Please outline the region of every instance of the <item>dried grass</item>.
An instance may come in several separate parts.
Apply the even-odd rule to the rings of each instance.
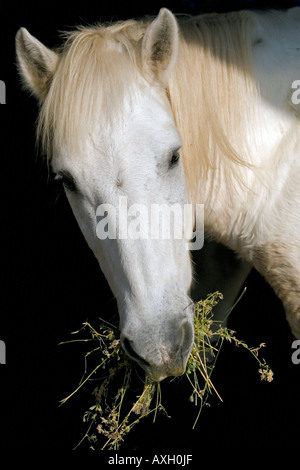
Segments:
[[[162,385],[144,380],[140,395],[134,397],[132,405],[128,406],[128,395],[132,395],[132,378],[134,366],[131,360],[126,356],[121,347],[118,337],[118,330],[111,324],[101,321],[99,331],[86,321],[80,330],[71,334],[77,335],[83,332],[87,337],[64,342],[59,344],[64,344],[72,342],[96,342],[97,346],[85,355],[85,370],[84,375],[78,387],[67,397],[61,401],[61,405],[68,400],[93,378],[101,370],[106,375],[99,379],[99,384],[93,391],[94,402],[84,414],[83,420],[87,425],[87,429],[76,448],[85,440],[89,441],[90,448],[95,449],[95,442],[102,449],[118,449],[125,437],[140,420],[152,414],[154,422],[159,412],[168,413],[162,404]],[[222,325],[216,325],[213,319],[213,308],[222,298],[222,293],[216,292],[196,303],[194,318],[195,336],[194,345],[187,366],[185,375],[192,390],[189,398],[198,408],[197,415],[192,428],[195,428],[204,405],[211,394],[216,394],[220,402],[222,399],[210,378],[214,369],[224,341],[247,349],[258,363],[258,370],[261,379],[271,383],[273,376],[273,372],[263,359],[259,359],[259,353],[264,343],[255,348],[249,346],[243,341],[237,338],[235,332]],[[92,371],[88,373],[88,357],[94,353],[99,354],[99,359]]]

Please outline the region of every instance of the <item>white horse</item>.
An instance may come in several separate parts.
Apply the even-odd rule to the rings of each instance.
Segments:
[[[101,241],[97,236],[97,207],[104,203],[117,207],[121,196],[126,196],[130,205],[143,202],[148,208],[153,204],[204,204],[206,233],[238,254],[237,266],[242,277],[236,274],[234,295],[252,265],[266,278],[284,304],[288,321],[295,336],[300,339],[300,158],[298,81],[300,77],[300,9],[296,8],[283,12],[239,12],[222,15],[176,18],[166,9],[162,9],[156,19],[125,22],[79,29],[69,34],[63,47],[57,51],[50,50],[22,28],[18,31],[16,41],[19,68],[25,85],[41,102],[38,133],[54,172],[64,185],[68,199],[85,238],[98,260],[118,303],[122,344],[126,352],[143,367],[151,378],[158,381],[169,375],[178,375],[184,372],[193,341],[193,310],[189,295],[192,279],[191,259],[183,238],[155,239],[107,238]]]

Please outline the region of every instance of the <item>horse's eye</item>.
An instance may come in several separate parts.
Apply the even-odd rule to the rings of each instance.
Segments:
[[[177,151],[173,153],[170,160],[169,165],[171,167],[175,166],[179,160],[180,156],[179,151]]]
[[[60,172],[55,176],[55,180],[61,181],[63,184],[65,189],[71,192],[75,192],[77,189],[75,181],[71,174],[67,172]]]

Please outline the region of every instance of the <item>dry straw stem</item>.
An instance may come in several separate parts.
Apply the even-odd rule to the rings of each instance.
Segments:
[[[83,420],[89,427],[75,449],[85,440],[89,442],[91,450],[102,435],[106,439],[100,448],[114,450],[118,449],[125,437],[141,419],[152,414],[154,423],[158,412],[167,413],[162,404],[162,398],[161,385],[144,379],[142,392],[128,409],[127,396],[132,394],[133,364],[123,351],[118,338],[118,330],[112,325],[102,320],[98,331],[88,322],[83,323],[82,329],[71,333],[75,335],[87,331],[88,337],[67,341],[59,344],[95,341],[97,346],[85,354],[85,371],[79,385],[71,394],[61,401],[61,405],[68,400],[93,378],[100,370],[105,371],[105,377],[97,378],[100,384],[92,392],[95,402],[84,414]],[[213,308],[223,298],[221,293],[216,292],[195,304],[194,324],[195,332],[194,345],[187,366],[185,375],[192,388],[190,399],[198,408],[198,412],[192,428],[195,428],[203,408],[211,394],[215,393],[220,401],[223,401],[210,378],[214,369],[224,341],[227,341],[248,350],[258,363],[260,378],[269,382],[273,380],[273,372],[263,359],[259,359],[259,350],[266,345],[262,343],[256,348],[249,347],[244,341],[238,339],[234,331],[215,323],[213,319]],[[88,373],[88,359],[94,353],[100,354],[97,365]],[[155,404],[151,406],[156,395]],[[230,314],[235,304],[228,314]]]
[[[186,374],[193,391],[190,400],[199,406],[199,411],[193,426],[194,429],[200,416],[203,407],[207,402],[210,395],[214,392],[221,401],[223,401],[220,395],[211,381],[211,376],[214,369],[224,341],[228,341],[236,346],[241,346],[248,350],[256,360],[259,366],[258,370],[261,380],[265,380],[269,382],[273,381],[273,372],[264,359],[259,359],[259,350],[266,345],[262,343],[256,348],[250,347],[243,341],[236,338],[236,332],[218,323],[213,320],[213,309],[223,297],[219,291],[211,294],[204,300],[199,301],[195,305],[194,321],[195,335],[194,345],[187,366]],[[244,290],[228,313],[227,317],[232,311],[245,293],[246,289]],[[199,374],[204,378],[204,385],[200,384],[198,378]],[[200,404],[197,403],[199,398]]]

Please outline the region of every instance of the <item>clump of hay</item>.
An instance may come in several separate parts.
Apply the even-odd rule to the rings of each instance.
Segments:
[[[155,422],[158,411],[168,414],[162,403],[161,384],[150,382],[146,378],[141,389],[141,394],[134,397],[132,405],[125,404],[125,396],[132,394],[131,385],[132,372],[134,367],[132,361],[126,356],[121,347],[117,328],[106,322],[102,321],[97,331],[89,322],[84,322],[82,328],[71,334],[87,333],[87,337],[64,342],[59,344],[82,341],[92,341],[98,345],[85,355],[85,373],[78,387],[67,397],[60,402],[64,403],[76,393],[97,374],[100,370],[105,373],[93,391],[94,402],[84,414],[83,421],[88,425],[83,437],[76,447],[86,440],[93,450],[96,441],[102,440],[101,449],[117,450],[125,437],[135,425],[139,423],[142,418],[152,415]],[[250,347],[243,341],[238,339],[235,332],[222,325],[216,325],[213,319],[213,309],[222,297],[222,293],[216,292],[195,304],[194,322],[195,336],[193,348],[187,366],[185,375],[192,389],[190,400],[199,408],[193,427],[195,427],[202,409],[210,394],[215,393],[222,402],[222,398],[212,383],[211,376],[223,343],[227,341],[248,350],[258,363],[258,370],[261,380],[271,382],[273,378],[273,372],[263,359],[259,359],[259,350],[266,345],[261,343],[257,348]],[[100,354],[96,366],[89,373],[87,367],[87,359],[93,353]]]

